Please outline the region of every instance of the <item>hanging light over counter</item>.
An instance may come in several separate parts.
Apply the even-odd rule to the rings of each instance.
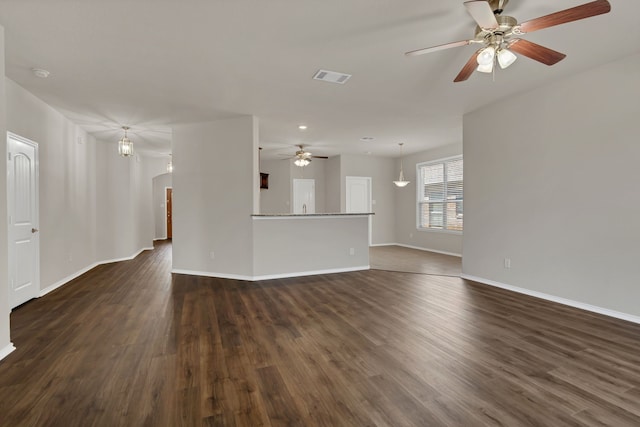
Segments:
[[[399,143],[400,147],[401,155],[400,159],[401,161],[401,165],[400,170],[399,179],[392,182],[398,187],[404,187],[406,186],[411,182],[406,180],[405,179],[403,172],[403,163],[402,156],[403,150],[402,152],[403,143]]]

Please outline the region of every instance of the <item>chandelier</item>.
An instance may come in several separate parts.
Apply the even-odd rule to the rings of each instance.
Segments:
[[[127,126],[123,126],[124,134],[123,138],[120,139],[118,143],[118,152],[120,156],[125,157],[129,157],[133,155],[133,143],[127,136],[127,132],[130,128]]]

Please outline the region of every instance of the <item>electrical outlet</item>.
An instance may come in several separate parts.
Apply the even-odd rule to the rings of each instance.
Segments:
[[[214,251],[211,251],[210,254],[210,259],[213,260],[215,259],[215,255]]]
[[[409,233],[409,238],[413,238],[413,233]]]
[[[511,267],[511,259],[509,258],[504,258],[504,268],[506,269],[510,269]]]
[[[351,256],[355,255],[355,250],[354,248],[350,248],[349,253]]]

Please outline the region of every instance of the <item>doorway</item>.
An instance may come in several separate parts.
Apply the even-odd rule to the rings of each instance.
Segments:
[[[166,192],[165,207],[166,205],[166,235],[167,239],[172,239],[172,188],[165,188]]]
[[[39,295],[40,288],[39,265],[39,226],[38,181],[39,177],[38,168],[38,144],[27,139],[8,132],[7,137],[8,206],[9,264],[9,300],[11,309]]]
[[[346,176],[346,213],[372,213],[371,177],[362,177]],[[370,215],[368,220],[369,228],[369,245],[372,245],[372,219]]]
[[[310,214],[315,213],[315,179],[293,179],[293,214]]]

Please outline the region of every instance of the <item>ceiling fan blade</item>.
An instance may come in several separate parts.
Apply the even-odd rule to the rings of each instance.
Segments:
[[[309,157],[315,158],[322,159],[328,159],[328,156],[319,156],[313,155]]]
[[[542,63],[550,66],[555,64],[565,58],[565,54],[561,53],[524,39],[514,39],[508,44],[508,49]]]
[[[477,57],[481,49],[474,53],[459,73],[454,80],[454,82],[459,82],[467,80],[472,74],[476,69],[478,65],[477,62]]]
[[[467,9],[467,11],[473,18],[481,28],[486,29],[494,29],[498,27],[498,23],[496,18],[489,4],[486,0],[472,0],[464,2],[464,4]]]
[[[519,27],[521,33],[528,33],[550,27],[607,13],[611,10],[611,4],[606,0],[595,0],[595,1],[540,17],[521,23]]]
[[[464,41],[459,41],[441,45],[410,51],[405,53],[406,56],[415,56],[433,52],[450,48],[467,45],[471,44],[471,40],[462,40]]]

